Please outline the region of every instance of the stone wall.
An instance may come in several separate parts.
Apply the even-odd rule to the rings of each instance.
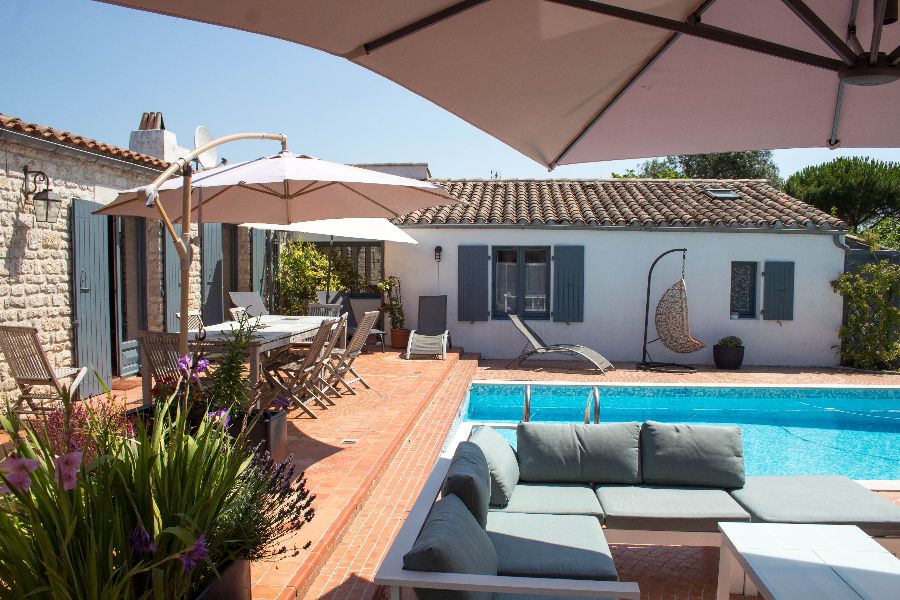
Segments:
[[[34,140],[0,134],[0,324],[35,326],[52,363],[56,366],[68,366],[74,363],[72,327],[72,313],[70,208],[75,197],[105,204],[115,198],[117,191],[145,184],[155,176],[151,169]],[[35,223],[33,203],[23,204],[23,170],[24,165],[46,172],[52,180],[52,187],[63,199],[59,217],[55,223]],[[150,235],[158,229],[158,222],[148,221],[148,315],[151,323],[160,319],[154,307],[158,305],[159,278],[153,274],[158,266],[158,235]],[[15,386],[4,361],[0,356],[0,404],[13,397]]]

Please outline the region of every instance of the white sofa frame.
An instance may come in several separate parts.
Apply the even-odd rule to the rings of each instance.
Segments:
[[[375,583],[389,588],[391,600],[400,600],[402,587],[468,591],[598,598],[617,598],[629,600],[640,600],[639,584],[632,582],[581,580],[520,577],[411,571],[403,568],[403,557],[412,547],[440,491],[458,442],[468,439],[472,427],[467,424],[458,429],[448,442],[387,553],[374,578]]]

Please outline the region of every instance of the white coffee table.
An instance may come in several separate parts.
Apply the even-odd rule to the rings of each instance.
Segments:
[[[742,593],[745,574],[753,593],[755,587],[767,600],[881,600],[900,597],[900,561],[856,526],[743,523],[723,523],[718,524],[722,533],[717,600],[728,600],[730,593]]]

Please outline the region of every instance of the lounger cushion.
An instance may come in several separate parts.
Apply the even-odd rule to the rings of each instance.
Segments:
[[[497,555],[488,536],[459,498],[452,494],[443,497],[433,506],[412,548],[403,558],[404,569],[416,571],[497,575]],[[417,589],[416,596],[423,600],[491,600],[491,593]]]
[[[504,512],[569,515],[590,515],[602,518],[603,514],[600,504],[594,492],[588,484],[530,484],[520,483],[515,487],[507,507],[496,509]]]
[[[602,486],[597,489],[597,495],[604,512],[606,527],[614,529],[693,532],[718,532],[717,523],[721,521],[749,522],[751,516],[723,490],[703,488],[683,488],[652,486]]]
[[[749,512],[754,522],[837,524],[856,525],[872,536],[900,536],[900,507],[850,479],[842,476],[749,476],[743,488],[731,492],[732,497]]]
[[[455,494],[467,507],[481,526],[485,527],[490,497],[490,474],[487,461],[481,448],[472,442],[464,441],[459,444],[451,461],[442,489],[442,495]]]
[[[517,451],[522,480],[533,482],[622,483],[641,483],[639,448],[639,437],[640,427],[638,423],[576,424],[527,422],[517,425]]]
[[[475,430],[469,440],[478,445],[482,450],[488,463],[491,479],[491,489],[490,504],[497,506],[506,506],[520,475],[516,455],[508,441],[494,429],[485,425]]]
[[[487,534],[496,549],[498,574],[512,576],[607,580],[617,580],[617,573],[599,521],[596,517],[575,515],[548,515],[496,512],[488,514]]]
[[[744,483],[744,464],[741,432],[738,427],[728,427],[682,424],[668,424],[649,421],[641,426],[640,439],[643,483],[654,485],[694,486],[729,489],[740,488]]]

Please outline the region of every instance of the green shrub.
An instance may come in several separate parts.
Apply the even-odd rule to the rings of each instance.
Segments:
[[[277,280],[280,292],[280,311],[284,314],[306,314],[309,303],[315,302],[317,291],[326,290],[328,283],[328,267],[329,263],[327,251],[320,250],[315,244],[297,240],[286,242],[281,248],[279,255],[279,266]],[[350,283],[348,278],[353,271],[348,259],[336,256],[332,266],[330,290],[347,290]]]
[[[377,285],[382,294],[384,299],[384,309],[388,316],[393,329],[405,329],[405,317],[403,309],[400,279],[396,276],[392,275]]]
[[[900,312],[894,302],[900,292],[900,267],[887,260],[863,265],[854,273],[844,273],[832,282],[832,286],[846,301],[846,321],[840,328],[842,362],[847,365],[865,369],[882,369],[897,370],[900,366]]]
[[[717,346],[730,347],[743,347],[743,342],[739,337],[735,336],[728,336],[720,339],[716,344]]]

